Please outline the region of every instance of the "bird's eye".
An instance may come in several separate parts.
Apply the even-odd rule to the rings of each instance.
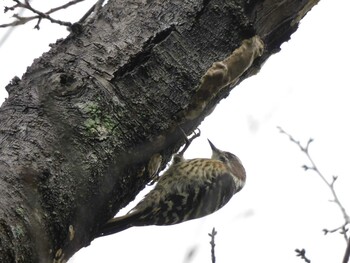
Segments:
[[[224,156],[220,156],[219,159],[220,161],[225,162],[226,162],[226,158]]]

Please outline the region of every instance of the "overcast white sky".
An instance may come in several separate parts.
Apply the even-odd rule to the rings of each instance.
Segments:
[[[328,201],[332,196],[321,180],[311,172],[304,172],[300,167],[307,162],[302,153],[284,136],[278,133],[276,126],[280,126],[305,143],[309,137],[316,139],[310,149],[315,160],[326,176],[339,175],[336,186],[339,196],[350,213],[349,174],[350,135],[349,115],[350,111],[349,72],[350,55],[349,50],[350,0],[322,0],[305,18],[291,40],[282,46],[282,51],[270,58],[263,67],[259,74],[245,81],[235,88],[227,99],[223,100],[201,126],[202,136],[194,142],[186,153],[186,158],[209,157],[211,153],[205,138],[210,139],[218,148],[232,152],[239,156],[247,170],[247,185],[223,209],[208,217],[169,227],[145,227],[133,228],[115,235],[95,240],[90,246],[80,251],[71,259],[70,263],[93,262],[162,262],[173,263],[186,262],[201,263],[210,262],[210,250],[208,233],[214,226],[217,230],[216,245],[217,262],[224,263],[238,262],[242,263],[255,262],[304,262],[295,256],[294,248],[305,248],[312,261],[320,263],[341,262],[345,249],[344,239],[338,234],[323,236],[322,228],[336,228],[344,222],[337,206]],[[40,31],[32,30],[34,23],[17,29],[0,48],[0,102],[6,97],[5,85],[16,75],[21,76],[34,59],[49,49],[48,44],[67,34],[64,28],[44,22]],[[196,249],[191,260],[185,258],[192,249]],[[77,19],[82,14],[69,11]],[[83,8],[79,6],[78,11],[88,9],[88,4]],[[6,30],[0,28],[0,39]],[[0,16],[0,23],[4,22],[5,16]]]

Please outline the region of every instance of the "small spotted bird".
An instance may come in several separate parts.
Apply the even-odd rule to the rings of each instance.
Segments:
[[[225,205],[231,198],[235,194],[241,190],[245,184],[246,176],[245,170],[241,162],[238,157],[231,153],[222,151],[218,149],[208,140],[212,150],[212,155],[211,159],[206,159],[202,158],[185,160],[183,157],[183,151],[189,146],[190,140],[180,154],[174,156],[173,163],[168,169],[160,178],[154,189],[149,192],[129,213],[123,216],[114,218],[107,222],[101,229],[98,236],[106,236],[126,229],[135,226],[160,225],[171,225],[206,216],[216,211]]]

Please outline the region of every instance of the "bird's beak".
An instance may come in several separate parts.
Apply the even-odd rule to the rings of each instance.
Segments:
[[[208,141],[213,152],[214,153],[219,153],[220,151],[220,150],[216,148],[212,142],[208,139]]]

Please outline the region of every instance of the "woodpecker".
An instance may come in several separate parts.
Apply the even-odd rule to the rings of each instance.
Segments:
[[[163,225],[171,225],[206,216],[216,211],[225,205],[231,198],[235,194],[241,190],[245,184],[246,176],[245,170],[239,158],[232,153],[219,150],[209,139],[208,141],[212,150],[212,155],[211,159],[198,158],[187,160],[183,158],[183,154],[189,145],[191,141],[187,140],[188,143],[180,153],[174,156],[173,161],[171,165],[160,178],[154,189],[149,192],[130,212],[123,216],[114,218],[108,221],[99,231],[98,237],[105,236],[116,233],[134,226]]]

